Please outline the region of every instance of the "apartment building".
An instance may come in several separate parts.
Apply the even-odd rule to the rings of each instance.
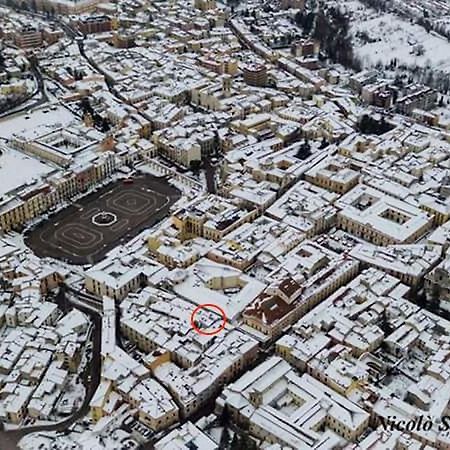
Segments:
[[[92,15],[88,16],[82,16],[72,21],[72,25],[85,35],[93,34],[98,33],[108,32],[112,31],[114,23],[113,19],[106,15]]]
[[[29,48],[33,48],[42,46],[43,42],[43,35],[42,31],[35,28],[31,26],[27,26],[16,32],[14,36],[14,43],[20,48],[26,49]]]

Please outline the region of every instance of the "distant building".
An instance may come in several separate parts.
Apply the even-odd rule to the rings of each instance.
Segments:
[[[359,93],[361,93],[363,87],[368,84],[376,82],[378,75],[377,71],[371,70],[372,71],[367,70],[359,72],[349,78],[349,84],[351,88]]]
[[[253,86],[257,86],[261,87],[267,85],[267,68],[264,64],[260,63],[256,63],[254,64],[246,64],[242,66],[242,70],[244,81],[248,84]]]
[[[299,57],[303,57],[318,56],[320,49],[320,42],[312,39],[301,39],[294,42],[291,47],[291,51],[294,56]]]
[[[437,91],[431,88],[423,86],[414,86],[409,88],[407,93],[402,97],[398,98],[396,104],[396,108],[399,113],[410,115],[414,110],[418,109],[427,110],[432,108],[436,103],[438,99],[438,95]]]
[[[112,30],[112,20],[109,16],[105,15],[94,15],[90,16],[82,16],[73,21],[72,20],[72,25],[85,35],[98,33],[107,32]]]
[[[95,10],[96,5],[102,1],[100,0],[28,0],[27,2],[31,5],[35,5],[36,9],[40,11],[50,11],[59,14],[69,15],[72,14],[80,14]]]
[[[367,85],[362,87],[361,96],[364,101],[369,104],[379,107],[388,109],[392,106],[394,99],[393,91],[388,88],[386,83],[382,82]]]
[[[31,26],[27,26],[16,32],[14,36],[14,43],[20,48],[29,48],[38,47],[42,46],[43,42],[43,35],[42,31],[35,28]]]
[[[425,276],[425,290],[428,300],[437,300],[445,302],[450,302],[450,259],[447,255],[447,258],[432,271]]]
[[[216,1],[214,0],[195,0],[194,3],[195,8],[199,9],[203,11],[211,10],[216,8]]]

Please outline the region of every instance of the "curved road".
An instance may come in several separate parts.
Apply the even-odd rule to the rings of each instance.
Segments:
[[[77,303],[74,307],[90,316],[93,326],[91,335],[92,349],[92,358],[89,365],[89,370],[84,373],[84,383],[86,387],[86,396],[80,409],[70,417],[60,422],[50,425],[34,426],[13,430],[4,430],[0,431],[0,446],[1,450],[18,450],[18,443],[22,437],[31,433],[42,431],[64,431],[75,422],[89,413],[89,404],[100,382],[101,370],[101,332],[102,322],[100,313],[95,313],[90,309],[84,307]],[[59,300],[64,302],[65,289],[63,286],[60,290],[60,294]]]
[[[23,99],[16,105],[5,111],[0,114],[0,119],[28,111],[47,102],[48,98],[45,88],[44,81],[41,73],[36,63],[32,65],[30,69],[35,79],[36,85],[36,90],[30,95]],[[38,95],[40,93],[40,97],[34,102],[32,104],[28,103],[29,101]]]

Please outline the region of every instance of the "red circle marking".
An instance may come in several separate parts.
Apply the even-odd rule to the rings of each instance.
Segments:
[[[223,309],[217,305],[208,303],[209,304],[201,304],[196,307],[193,311],[190,318],[190,322],[193,329],[198,333],[202,335],[210,336],[215,335],[221,332],[225,327],[227,322],[227,318],[225,313]],[[205,309],[207,308],[212,309],[216,309],[220,314],[222,318],[222,322],[219,328],[214,330],[208,331],[201,330],[195,323],[195,316],[201,309]]]

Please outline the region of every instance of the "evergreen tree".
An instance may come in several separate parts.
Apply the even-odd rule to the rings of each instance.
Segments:
[[[191,170],[194,174],[198,174],[200,170],[201,165],[201,161],[199,160],[192,160],[189,165]]]
[[[325,138],[326,137],[323,137],[320,147],[320,149],[322,149],[326,148],[329,144]]]
[[[429,300],[429,308],[432,312],[436,312],[439,310],[440,304],[440,291],[439,286],[437,283],[433,283]]]
[[[305,140],[300,146],[296,156],[301,159],[306,159],[311,153],[311,147],[307,139],[305,139]]]
[[[239,436],[237,433],[235,433],[232,440],[230,447],[230,450],[239,450],[241,444]]]
[[[222,434],[220,445],[221,443],[221,448],[227,448],[229,444],[230,440],[230,434],[228,428],[229,427],[225,427]]]

